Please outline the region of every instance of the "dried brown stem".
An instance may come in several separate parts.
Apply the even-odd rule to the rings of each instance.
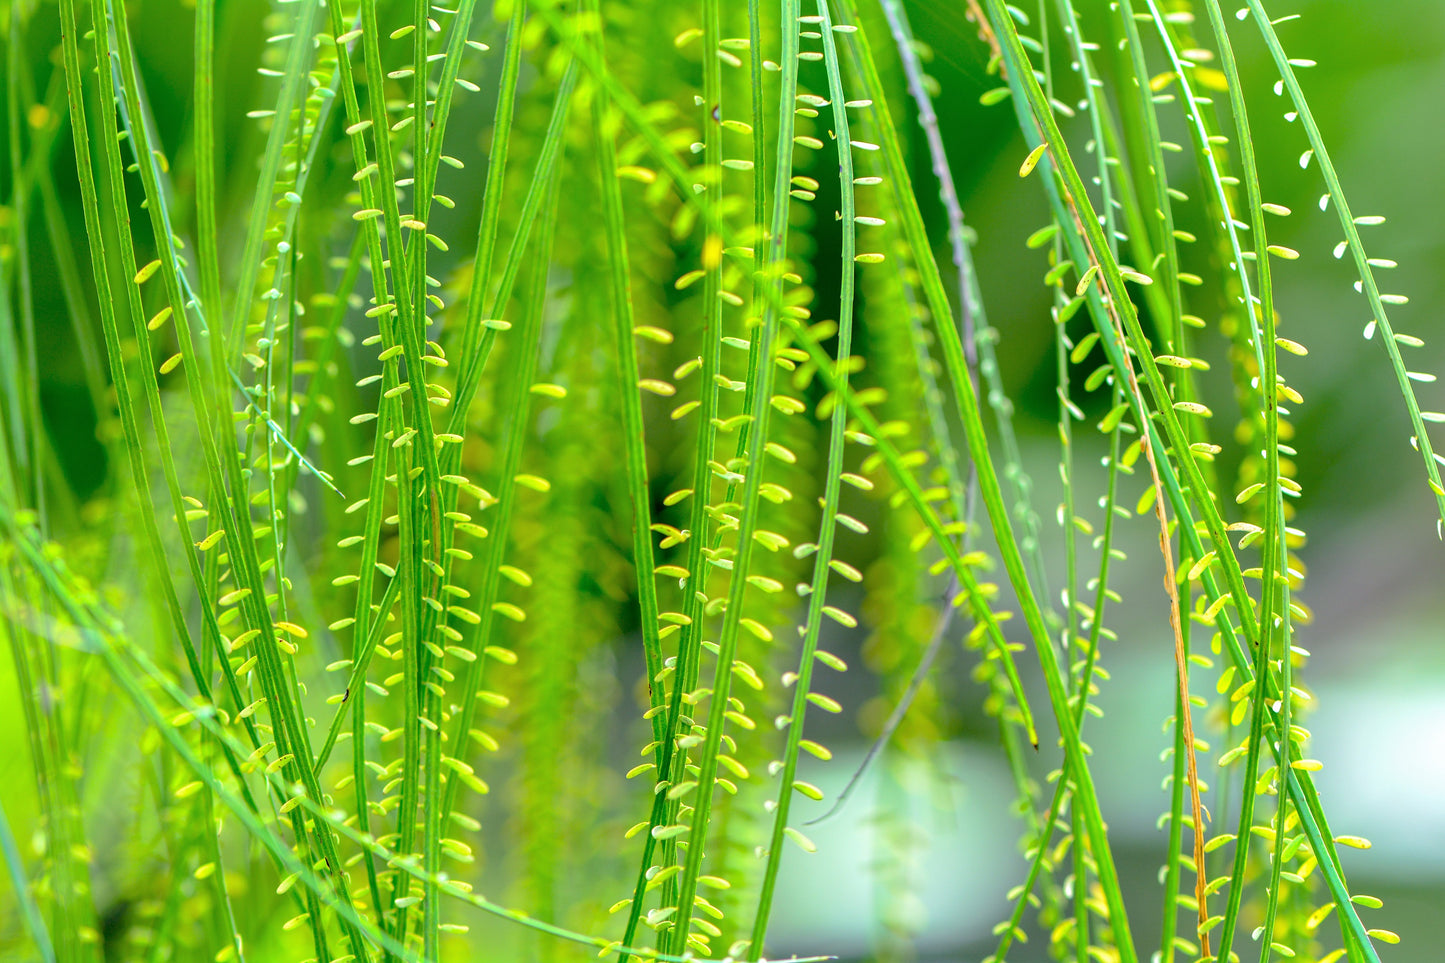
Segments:
[[[1140,444],[1150,470],[1154,488],[1155,511],[1160,527],[1160,545],[1165,564],[1164,584],[1170,601],[1170,620],[1173,633],[1186,764],[1186,778],[1189,789],[1193,820],[1193,851],[1196,868],[1196,896],[1200,928],[1208,919],[1204,849],[1203,809],[1199,795],[1197,763],[1188,678],[1188,663],[1183,641],[1181,612],[1162,484],[1153,448],[1149,441],[1146,424]],[[1123,373],[1137,410],[1142,413],[1148,412],[1141,388],[1129,357],[1129,350],[1122,320],[1110,292],[1101,287],[1100,295],[1102,303],[1109,316],[1125,364]],[[1087,250],[1093,277],[1102,278],[1102,267],[1098,253],[1090,245],[1074,198],[1064,190],[1062,197],[1069,210],[1079,237]],[[1200,932],[1202,959],[1211,955],[1207,932]],[[1038,132],[1041,143],[1049,143],[1041,127]],[[1050,163],[1056,163],[1051,145],[1048,149]]]
[[[979,38],[989,46],[992,58],[999,66],[1001,76],[1006,76],[1002,64],[1002,55],[1000,45],[984,11],[979,6],[977,0],[966,0],[966,18],[978,27]]]
[[[1160,546],[1165,565],[1164,584],[1169,597],[1186,765],[1186,778],[1189,789],[1193,821],[1193,852],[1196,869],[1195,893],[1200,927],[1201,959],[1211,956],[1208,934],[1201,929],[1208,917],[1204,852],[1203,808],[1200,800],[1197,763],[1188,678],[1188,662],[1184,647],[1180,603],[1162,483],[1145,424],[1140,447],[1146,458],[1154,485],[1155,512],[1160,528]],[[1141,388],[1132,365],[1122,320],[1110,292],[1101,286],[1100,296],[1116,336],[1125,364],[1123,373],[1136,407],[1141,414],[1148,412]],[[998,40],[987,18],[975,0],[966,0],[967,17],[978,26],[980,39],[987,44],[1002,76],[1006,76]],[[1075,199],[1065,190],[1060,193],[1074,222],[1076,233],[1087,250],[1093,277],[1103,278],[1099,253],[1090,245]],[[1038,140],[1046,146],[1050,163],[1057,163],[1045,131],[1035,118]]]

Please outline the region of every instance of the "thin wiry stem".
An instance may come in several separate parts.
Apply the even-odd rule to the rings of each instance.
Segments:
[[[762,954],[795,786],[800,749],[808,705],[833,556],[842,481],[841,476],[847,409],[835,401],[830,419],[820,531],[814,551],[814,565],[808,593],[809,601],[787,729],[787,738],[760,894],[748,947],[756,957]],[[826,0],[817,0],[817,24],[821,33],[839,167],[842,277],[838,322],[836,392],[845,392],[849,384],[845,366],[851,355],[856,274],[856,207],[853,150],[835,36]]]

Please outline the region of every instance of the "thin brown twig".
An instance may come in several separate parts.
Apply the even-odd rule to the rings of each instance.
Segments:
[[[1193,851],[1196,870],[1195,894],[1198,910],[1202,958],[1210,956],[1209,935],[1202,928],[1208,918],[1204,848],[1204,827],[1198,783],[1197,760],[1188,680],[1189,676],[1182,634],[1181,610],[1176,580],[1176,572],[1170,540],[1162,486],[1153,454],[1146,438],[1142,440],[1155,488],[1155,513],[1160,525],[1160,546],[1165,564],[1164,584],[1170,601],[1170,619],[1174,637],[1174,650],[1179,689],[1180,708],[1186,756],[1186,777],[1190,793],[1193,822]],[[1131,369],[1129,379],[1136,394],[1139,390],[1136,378]]]
[[[996,36],[984,12],[979,6],[977,0],[966,0],[966,18],[977,26],[979,38],[989,46],[992,59],[998,66],[1001,77],[1006,77],[1002,63],[1002,51]]]
[[[1176,583],[1176,570],[1170,542],[1168,523],[1161,478],[1146,426],[1140,445],[1148,463],[1154,487],[1155,512],[1160,524],[1160,545],[1165,564],[1165,586],[1170,602],[1170,610],[1186,757],[1186,779],[1190,792],[1193,823],[1193,849],[1196,872],[1195,893],[1201,930],[1208,918],[1204,850],[1203,808],[1200,800],[1196,752],[1189,691],[1187,659],[1184,649],[1180,603]],[[1147,413],[1142,391],[1131,363],[1122,321],[1112,296],[1099,280],[1101,302],[1109,315],[1125,365],[1124,373],[1138,412]],[[1098,254],[1089,243],[1075,199],[1065,191],[1060,193],[1075,223],[1075,229],[1088,254],[1093,277],[1102,278],[1102,266]],[[1200,932],[1202,958],[1210,956],[1208,932]],[[1040,142],[1049,144],[1041,126],[1038,130]],[[1057,163],[1050,144],[1047,148],[1050,163]]]
[[[1164,583],[1170,602],[1170,619],[1173,636],[1186,764],[1186,779],[1190,793],[1193,822],[1193,851],[1196,870],[1195,893],[1198,911],[1202,958],[1210,956],[1209,936],[1201,929],[1208,918],[1203,814],[1199,791],[1197,763],[1188,676],[1188,663],[1184,648],[1181,613],[1163,486],[1146,426],[1139,444],[1148,464],[1153,482],[1155,513],[1160,525],[1160,546],[1165,565]],[[1147,413],[1142,391],[1132,365],[1121,318],[1110,294],[1100,280],[1102,302],[1111,320],[1124,361],[1125,375],[1138,412]],[[1061,192],[1088,253],[1095,277],[1102,277],[1102,268],[1096,251],[1090,246],[1074,199],[1066,192]],[[1040,138],[1047,144],[1041,129]],[[1050,146],[1050,162],[1054,162]]]
[[[1186,759],[1186,778],[1190,792],[1193,823],[1193,851],[1196,870],[1195,892],[1200,927],[1201,959],[1211,956],[1208,934],[1201,929],[1208,918],[1203,812],[1200,796],[1188,677],[1188,663],[1184,649],[1180,603],[1162,484],[1146,424],[1141,444],[1154,484],[1155,513],[1160,525],[1160,546],[1165,565],[1165,586],[1169,599]],[[1138,412],[1147,412],[1141,388],[1131,362],[1122,320],[1110,294],[1100,281],[1102,303],[1110,318],[1125,365],[1125,375]],[[1007,77],[997,36],[976,0],[965,0],[968,19],[978,26],[980,39],[987,44],[1001,77]],[[1066,191],[1060,192],[1073,220],[1076,232],[1087,252],[1094,276],[1102,278],[1102,266],[1098,253],[1090,244],[1075,199]],[[1038,138],[1046,147],[1050,163],[1058,166],[1043,126],[1034,118]]]

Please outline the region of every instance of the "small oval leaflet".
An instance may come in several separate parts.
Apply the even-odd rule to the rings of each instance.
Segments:
[[[817,846],[806,836],[792,827],[785,827],[784,834],[806,853],[812,854],[817,852]]]
[[[1074,268],[1073,262],[1069,260],[1064,260],[1049,270],[1044,277],[1044,285],[1051,286],[1057,285],[1068,271]]]
[[[1097,428],[1103,433],[1107,434],[1112,432],[1118,427],[1129,408],[1129,402],[1122,402],[1116,406],[1101,419]]]
[[[1028,176],[1034,169],[1047,150],[1047,143],[1042,143],[1031,151],[1021,166],[1019,172],[1021,178]]]
[[[1091,331],[1083,336],[1069,353],[1069,359],[1076,364],[1085,359],[1098,343],[1098,331]]]
[[[161,266],[161,261],[157,259],[150,262],[137,271],[134,277],[134,283],[138,285],[142,284],[156,273]]]
[[[1032,233],[1026,241],[1026,246],[1031,249],[1038,249],[1052,240],[1058,235],[1060,229],[1057,223],[1052,223]]]
[[[824,795],[821,789],[811,783],[806,782],[802,780],[794,780],[793,784],[793,788],[801,794],[813,800],[818,801],[823,799]]]

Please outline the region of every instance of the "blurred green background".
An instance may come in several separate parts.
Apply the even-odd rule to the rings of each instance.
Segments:
[[[1318,212],[1319,175],[1299,168],[1303,131],[1282,119],[1266,54],[1240,30],[1239,53],[1259,142],[1266,198],[1297,212],[1273,227],[1272,239],[1303,253],[1275,274],[1284,334],[1310,345],[1310,358],[1291,366],[1291,382],[1307,399],[1295,412],[1298,477],[1304,489],[1294,524],[1308,531],[1306,599],[1316,618],[1297,640],[1314,654],[1306,677],[1317,696],[1312,754],[1327,763],[1317,780],[1337,831],[1370,837],[1375,847],[1350,861],[1352,888],[1386,900],[1373,919],[1405,940],[1381,955],[1392,963],[1438,961],[1445,936],[1445,599],[1441,548],[1401,402],[1380,346],[1360,337],[1366,318],[1331,250],[1338,239],[1333,217]],[[901,761],[875,770],[843,815],[813,832],[829,868],[787,866],[775,931],[778,951],[830,952],[856,959],[871,945],[871,909],[904,892],[923,958],[975,961],[991,950],[989,928],[1008,913],[1004,893],[1022,874],[1006,774],[981,722],[978,742],[956,740],[939,763],[952,779],[925,778]],[[1281,29],[1292,55],[1317,60],[1304,83],[1356,212],[1388,216],[1387,225],[1370,229],[1371,254],[1400,261],[1390,286],[1413,302],[1392,312],[1400,330],[1424,338],[1417,370],[1445,371],[1445,330],[1434,307],[1445,299],[1445,4],[1437,0],[1293,0],[1270,5],[1273,15],[1303,14]],[[979,238],[975,255],[991,323],[1001,332],[998,353],[1048,537],[1058,540],[1051,507],[1057,502],[1053,334],[1042,259],[1022,244],[1048,217],[1037,183],[1016,176],[1025,148],[1008,106],[982,108],[978,95],[994,85],[973,29],[952,0],[911,2],[914,32],[932,51],[928,69],[940,86],[937,106],[968,222]],[[1171,711],[1172,651],[1150,520],[1125,525],[1121,538],[1131,558],[1115,579],[1124,598],[1156,601],[1115,609],[1103,719],[1090,723],[1099,783],[1143,945],[1149,944],[1160,904],[1154,880],[1164,841],[1154,822],[1165,807],[1162,721]],[[191,73],[189,15],[171,0],[143,0],[131,5],[133,36],[163,138],[185,128]],[[78,489],[98,487],[106,469],[90,418],[83,375],[65,324],[52,319],[42,326],[43,402],[51,429],[75,440],[60,456]],[[253,4],[220,3],[225,42],[220,47],[225,137],[235,156],[249,156],[257,130],[241,116],[260,82],[253,70],[265,31]],[[31,774],[10,675],[0,672],[0,778],[12,819],[24,829]],[[877,849],[898,845],[872,814],[881,805],[911,812],[917,857],[907,879],[872,879],[867,867]],[[855,727],[847,720],[820,734],[839,758],[809,776],[832,795],[865,748]],[[224,201],[235,212],[249,205],[252,170],[233,162]],[[36,286],[37,316],[59,320],[65,311],[56,284]],[[1080,430],[1079,462],[1097,465],[1103,436]],[[852,705],[872,696],[872,679],[857,671],[845,679]],[[948,262],[942,206],[928,205],[941,262]],[[917,185],[929,181],[922,139],[912,126]],[[41,8],[32,35],[53,37],[54,10]],[[1445,409],[1440,386],[1420,385],[1422,405]],[[1204,358],[1223,358],[1223,343],[1212,332],[1201,339]],[[1044,958],[1036,940],[1009,956],[1020,963]],[[852,662],[859,640],[849,635],[832,646]],[[78,199],[66,197],[73,231],[81,233]],[[61,166],[62,185],[76,176]]]

